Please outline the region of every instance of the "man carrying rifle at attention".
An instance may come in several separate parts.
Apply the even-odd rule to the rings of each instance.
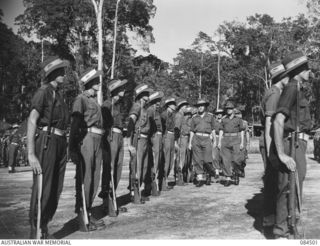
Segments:
[[[146,107],[149,97],[150,91],[147,84],[140,84],[135,89],[135,101],[129,113],[129,121],[127,129],[127,139],[128,147],[130,154],[130,190],[133,202],[136,204],[143,204],[150,199],[144,194],[141,194],[141,186],[143,182],[146,186],[146,181],[148,162],[148,140],[150,128],[150,123]]]
[[[308,66],[308,62],[307,57],[300,52],[293,52],[283,59],[283,64],[289,77],[289,83],[284,89],[280,97],[279,102],[274,121],[274,136],[275,144],[279,159],[278,163],[278,184],[279,192],[277,196],[276,213],[276,219],[273,231],[275,238],[299,238],[301,233],[297,229],[297,223],[301,217],[296,212],[301,213],[302,186],[306,173],[306,155],[307,141],[310,136],[306,134],[311,130],[311,118],[308,99],[307,101],[304,90],[304,84],[308,81],[311,72]]]
[[[102,155],[102,141],[105,131],[103,128],[103,120],[101,108],[97,101],[97,93],[99,89],[99,77],[102,73],[102,71],[98,71],[92,68],[90,68],[83,73],[80,77],[80,82],[83,86],[84,90],[81,94],[77,96],[73,104],[71,128],[70,130],[69,149],[71,159],[76,165],[76,206],[75,211],[78,215],[79,222],[81,231],[88,231],[101,230],[105,228],[104,220],[96,220],[91,214],[92,205],[97,192],[100,180],[100,173],[103,160]]]
[[[124,120],[123,115],[121,112],[121,101],[124,96],[125,88],[126,83],[127,85],[127,80],[114,79],[109,83],[108,88],[111,95],[111,99],[104,102],[102,106],[102,111],[103,115],[106,115],[105,124],[107,124],[110,131],[108,135],[108,140],[106,144],[110,143],[110,149],[105,154],[110,155],[104,157],[104,162],[102,176],[102,189],[99,195],[104,201],[104,203],[107,207],[108,211],[108,215],[112,217],[117,217],[119,208],[116,203],[116,190],[119,184],[121,176],[124,156],[123,136]],[[120,210],[124,212],[127,210],[123,206]]]
[[[30,205],[30,217],[31,229],[30,238],[45,239],[49,237],[48,230],[48,223],[53,217],[57,208],[60,195],[62,191],[66,165],[66,155],[67,143],[65,134],[69,121],[69,114],[67,106],[58,89],[63,83],[65,79],[65,69],[70,63],[57,57],[50,57],[43,62],[42,67],[45,79],[45,82],[36,92],[31,102],[31,110],[28,121],[27,133],[28,153],[28,160],[33,171],[33,180],[32,193]]]

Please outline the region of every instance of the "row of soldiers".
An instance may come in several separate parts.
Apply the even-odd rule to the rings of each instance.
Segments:
[[[101,176],[101,191],[99,195],[103,200],[108,212],[109,216],[116,216],[121,211],[126,212],[126,207],[117,208],[116,191],[121,177],[124,154],[124,143],[127,143],[130,154],[130,169],[129,188],[133,203],[142,204],[149,200],[149,195],[159,196],[160,192],[172,189],[168,177],[174,166],[175,183],[179,186],[194,180],[197,187],[211,183],[211,177],[218,179],[221,173],[225,176],[223,186],[239,185],[239,176],[244,176],[245,152],[244,121],[235,115],[241,113],[234,108],[233,102],[228,102],[225,107],[226,115],[222,116],[223,110],[216,110],[216,117],[206,109],[210,103],[200,98],[193,109],[186,100],[171,98],[164,99],[164,111],[160,106],[164,96],[161,91],[153,91],[145,84],[141,84],[136,87],[133,105],[129,113],[129,123],[125,126],[121,109],[121,100],[124,96],[127,80],[113,80],[107,85],[111,97],[100,105],[97,99],[99,88],[99,78],[102,72],[92,68],[85,71],[79,78],[84,90],[74,101],[71,116],[69,143],[67,145],[66,134],[70,117],[67,106],[59,90],[65,80],[65,69],[70,63],[57,57],[49,57],[42,65],[45,81],[44,85],[39,88],[32,99],[27,131],[28,149],[28,160],[33,171],[33,183],[30,207],[31,237],[35,238],[41,228],[41,238],[48,238],[48,224],[57,209],[59,198],[62,191],[67,159],[66,154],[68,148],[71,159],[76,165],[76,201],[75,212],[79,215],[80,229],[84,231],[100,230],[105,228],[104,220],[97,220],[91,214],[93,202],[98,191]],[[124,128],[128,130],[124,136]]]

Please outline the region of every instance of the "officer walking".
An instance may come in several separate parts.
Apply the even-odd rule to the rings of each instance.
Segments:
[[[109,82],[108,88],[111,95],[111,99],[104,102],[102,106],[102,112],[105,116],[104,123],[108,125],[106,130],[109,132],[108,141],[106,139],[104,145],[110,146],[110,148],[104,151],[110,152],[104,154],[104,160],[102,176],[102,189],[99,195],[104,200],[104,204],[108,205],[108,215],[113,217],[117,216],[118,212],[113,207],[113,202],[117,201],[112,201],[113,197],[112,184],[115,193],[120,181],[123,165],[124,151],[123,138],[124,118],[121,112],[121,103],[124,96],[125,88],[126,83],[127,85],[127,80],[115,79]],[[113,175],[113,185],[112,182],[111,175]],[[125,208],[121,208],[121,211],[125,211]]]
[[[221,151],[224,175],[226,176],[226,181],[223,186],[229,186],[232,184],[231,177],[233,176],[234,180],[234,184],[239,185],[239,167],[244,158],[240,151],[244,148],[244,130],[243,121],[239,118],[235,117],[234,112],[234,106],[232,102],[228,101],[225,106],[227,117],[223,118],[220,127],[219,136],[218,147]]]
[[[162,112],[161,117],[163,123],[164,129],[163,145],[164,145],[163,149],[164,163],[164,168],[162,184],[162,191],[169,191],[167,190],[174,188],[171,186],[169,186],[167,178],[168,178],[170,171],[172,168],[174,164],[175,139],[174,128],[175,125],[174,118],[176,107],[176,103],[175,98],[168,98],[165,102],[164,107],[166,107],[166,110]]]
[[[59,87],[64,83],[65,69],[70,63],[57,57],[50,57],[43,62],[42,67],[45,79],[45,84],[39,88],[33,97],[31,103],[31,110],[28,121],[27,130],[28,156],[28,160],[33,171],[33,182],[30,208],[31,238],[36,238],[36,232],[35,223],[37,216],[37,196],[39,188],[37,180],[40,178],[40,173],[42,176],[41,217],[40,225],[41,231],[41,238],[48,238],[48,223],[53,217],[57,208],[60,195],[62,191],[66,165],[66,155],[67,143],[65,134],[69,121],[69,114],[67,106],[59,91]]]
[[[8,156],[8,172],[11,173],[15,173],[15,168],[17,164],[17,157],[19,145],[20,137],[17,133],[16,135],[16,133],[18,129],[18,124],[15,124],[12,126],[13,130],[11,134],[11,139],[9,147]]]
[[[308,134],[312,125],[309,104],[308,100],[306,99],[304,87],[305,82],[309,80],[310,74],[307,57],[300,52],[292,52],[285,57],[282,62],[289,77],[289,83],[284,89],[280,97],[277,110],[275,114],[274,127],[274,140],[280,162],[276,163],[278,170],[278,184],[279,192],[277,196],[276,215],[276,219],[273,232],[276,238],[290,237],[293,233],[288,224],[288,196],[289,178],[290,172],[295,172],[297,182],[295,196],[297,203],[291,204],[294,212],[301,211],[301,207],[296,205],[301,205],[302,191],[303,183],[306,173],[306,154],[307,142],[309,138]],[[293,144],[295,156],[291,157],[290,154],[291,148],[289,143]],[[294,140],[293,133],[297,132],[297,143],[291,143]],[[294,227],[298,221],[292,221]]]
[[[151,137],[151,144],[152,148],[150,152],[151,152],[153,163],[151,170],[152,192],[152,196],[160,196],[159,177],[159,166],[161,158],[162,150],[162,136],[163,128],[161,119],[160,108],[160,102],[164,95],[162,91],[152,93],[149,97],[149,103],[148,114],[150,119],[151,129],[150,133]]]
[[[92,68],[88,68],[80,77],[80,82],[83,84],[84,90],[81,94],[77,96],[73,104],[72,116],[72,120],[70,132],[69,146],[71,159],[77,165],[76,174],[76,212],[79,216],[80,228],[81,231],[89,231],[100,230],[105,228],[104,222],[101,220],[97,220],[92,216],[91,211],[93,202],[96,195],[100,180],[100,173],[103,160],[102,155],[102,139],[105,132],[103,128],[103,120],[101,108],[97,101],[97,92],[99,89],[99,76],[103,73]],[[84,225],[82,223],[81,206],[88,214],[89,225]],[[81,196],[81,186],[82,182],[84,187],[84,197]],[[82,207],[81,199],[85,199],[85,207]]]
[[[212,164],[212,140],[210,136],[213,136],[215,127],[215,120],[213,114],[207,112],[207,107],[209,104],[205,99],[199,99],[196,104],[198,108],[198,113],[192,119],[191,124],[191,128],[189,144],[189,149],[192,150],[192,156],[194,164],[195,171],[197,176],[197,187],[201,187],[205,183],[210,186],[211,181],[210,176],[214,176],[214,172]]]
[[[138,199],[134,200],[135,203],[142,204],[149,200],[145,193],[142,195],[142,183],[144,183],[146,189],[148,161],[148,139],[150,128],[150,122],[147,111],[147,105],[149,97],[150,91],[147,84],[139,84],[135,89],[135,101],[129,113],[129,119],[127,136],[128,148],[131,156],[130,169],[130,182],[133,189],[137,191]]]
[[[219,179],[220,171],[222,172],[222,162],[220,150],[217,146],[217,144],[219,137],[219,133],[220,125],[222,121],[223,112],[225,112],[221,109],[216,109],[215,112],[215,132],[214,132],[216,140],[213,145],[212,155],[213,157],[213,166],[215,170],[215,174],[214,177],[217,181]]]
[[[266,152],[261,154],[264,155],[262,159],[266,161],[265,165],[264,184],[264,210],[263,225],[267,233],[268,228],[273,227],[275,222],[276,204],[276,197],[278,188],[277,185],[277,172],[269,158],[271,149],[270,148],[273,136],[272,123],[272,118],[277,109],[278,104],[281,93],[283,89],[287,84],[289,80],[286,73],[285,68],[281,62],[276,62],[271,64],[268,70],[272,84],[272,87],[268,90],[266,92],[262,100],[261,107],[262,105],[262,114],[263,118],[261,120],[263,127],[264,125],[263,138],[263,145]]]

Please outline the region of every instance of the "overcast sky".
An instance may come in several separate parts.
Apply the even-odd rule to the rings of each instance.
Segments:
[[[305,13],[306,11],[304,0],[153,0],[157,8],[155,17],[151,20],[151,24],[154,28],[153,32],[156,43],[150,46],[151,53],[157,56],[161,59],[170,62],[177,54],[180,48],[188,48],[197,35],[200,30],[212,36],[219,24],[225,21],[237,20],[240,21],[245,21],[246,17],[257,13],[262,14],[266,13],[273,17],[279,21],[284,17],[295,16],[299,13]],[[14,27],[14,18],[23,12],[23,7],[22,0],[0,0],[0,7],[4,13],[4,18],[5,23],[16,31],[18,27]]]

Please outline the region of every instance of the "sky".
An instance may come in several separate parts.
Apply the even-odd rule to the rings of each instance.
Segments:
[[[306,9],[304,0],[154,0],[154,4],[157,8],[155,17],[150,21],[155,39],[155,44],[150,44],[150,52],[163,60],[172,63],[174,58],[178,53],[180,48],[188,48],[201,30],[209,35],[213,35],[219,25],[226,21],[230,21],[234,20],[241,21],[245,21],[246,17],[256,14],[268,14],[273,17],[276,21],[280,21],[283,17],[295,16],[301,13],[306,13]],[[4,22],[16,32],[18,27],[14,25],[14,18],[23,12],[23,0],[0,0],[0,7],[4,13]],[[138,48],[138,46],[132,41],[133,47]],[[138,54],[146,54],[139,51]]]

